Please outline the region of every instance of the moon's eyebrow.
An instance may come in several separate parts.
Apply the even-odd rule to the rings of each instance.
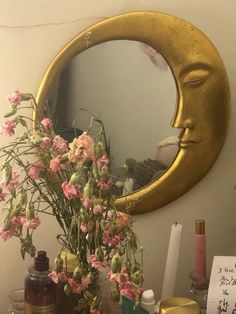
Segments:
[[[212,68],[209,64],[201,62],[197,62],[199,63],[193,63],[188,65],[181,71],[179,76],[183,81],[183,82],[187,84],[196,83],[203,81],[208,77],[212,70]]]

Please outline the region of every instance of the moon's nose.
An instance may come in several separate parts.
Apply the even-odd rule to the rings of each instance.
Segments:
[[[182,128],[187,129],[185,128],[192,129],[193,129],[194,125],[193,120],[189,118],[183,119],[182,119],[177,118],[173,120],[172,125],[175,128]]]
[[[194,125],[194,122],[192,118],[188,112],[188,109],[186,105],[185,107],[182,101],[180,101],[178,105],[176,113],[171,123],[172,127],[176,128],[180,128],[184,129],[188,128],[189,129],[193,129]]]

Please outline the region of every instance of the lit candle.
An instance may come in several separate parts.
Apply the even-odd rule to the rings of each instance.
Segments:
[[[167,258],[165,268],[164,276],[161,295],[161,300],[174,296],[175,292],[176,277],[177,271],[179,253],[181,236],[182,226],[183,225],[179,224],[176,223],[171,226],[171,231],[168,250]]]

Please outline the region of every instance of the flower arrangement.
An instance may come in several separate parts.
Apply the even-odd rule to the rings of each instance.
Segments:
[[[53,123],[47,116],[32,127],[32,119],[23,114],[24,110],[30,108],[37,112],[37,104],[33,95],[14,91],[8,98],[10,105],[10,109],[1,124],[1,134],[11,137],[15,134],[16,127],[20,125],[26,131],[20,136],[16,137],[14,141],[0,149],[1,156],[4,160],[1,167],[2,173],[2,180],[0,184],[0,201],[4,203],[5,218],[4,225],[0,230],[0,237],[4,240],[14,237],[19,238],[22,258],[27,253],[34,257],[36,250],[33,241],[33,234],[40,224],[41,215],[54,215],[62,231],[57,238],[62,247],[61,251],[55,259],[55,269],[49,274],[54,282],[63,284],[65,294],[77,294],[81,297],[76,309],[83,310],[87,313],[100,313],[102,301],[98,277],[103,268],[109,269],[108,280],[113,283],[111,295],[114,302],[118,302],[122,294],[138,303],[142,292],[142,284],[143,280],[142,265],[136,260],[137,246],[136,236],[132,229],[133,222],[131,216],[119,212],[116,208],[114,203],[115,197],[112,192],[112,188],[115,183],[110,173],[110,161],[109,150],[102,121],[92,116],[92,122],[99,124],[100,131],[93,138],[90,134],[91,125],[88,131],[77,137],[70,143],[54,132]],[[66,251],[76,256],[77,262],[73,271],[69,273],[62,258],[62,252]]]

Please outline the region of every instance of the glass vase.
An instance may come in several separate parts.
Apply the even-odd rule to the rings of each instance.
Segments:
[[[191,272],[189,275],[189,277],[191,281],[191,286],[189,291],[192,299],[193,299],[197,302],[198,302],[201,308],[201,314],[205,314],[206,313],[207,303],[208,288],[209,284],[209,280],[210,279],[206,278],[200,282],[196,280],[195,272]]]
[[[89,313],[89,311],[81,310],[83,311],[78,311],[78,306],[79,302],[83,296],[79,294],[75,294],[71,293],[68,295],[65,294],[64,289],[64,283],[60,282],[57,284],[56,301],[56,314],[85,314]]]

